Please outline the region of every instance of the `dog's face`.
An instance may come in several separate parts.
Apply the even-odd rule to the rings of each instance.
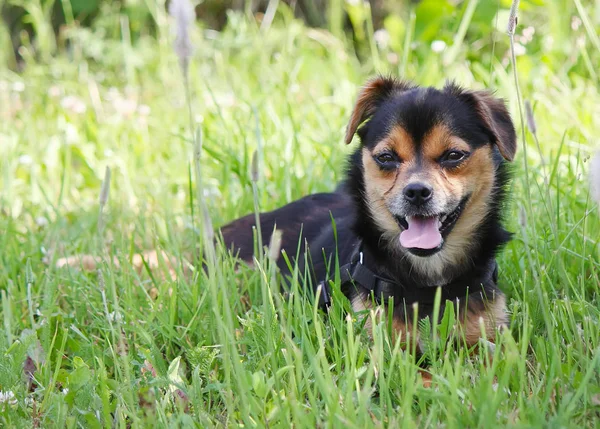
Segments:
[[[446,265],[459,263],[466,256],[476,230],[488,213],[495,188],[495,172],[501,157],[512,161],[516,150],[516,137],[514,128],[503,102],[486,92],[469,92],[449,84],[442,90],[414,87],[392,79],[376,78],[363,88],[348,127],[346,141],[350,142],[360,124],[368,120],[358,131],[362,144],[364,195],[372,217],[384,234],[388,244],[406,254],[417,268],[439,277]]]

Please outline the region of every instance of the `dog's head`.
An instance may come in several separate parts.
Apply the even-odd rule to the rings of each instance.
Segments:
[[[453,84],[449,84],[441,90],[417,87],[394,79],[380,77],[368,82],[361,92],[347,128],[346,142],[350,143],[355,133],[361,138],[364,193],[363,197],[374,221],[383,232],[388,244],[407,255],[416,267],[438,277],[448,264],[461,263],[461,258],[466,257],[477,229],[489,213],[497,189],[496,172],[503,158],[512,162],[516,151],[515,129],[503,101],[486,92],[464,90]]]

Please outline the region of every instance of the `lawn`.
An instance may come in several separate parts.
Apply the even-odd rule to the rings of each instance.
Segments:
[[[272,16],[232,12],[223,31],[208,30],[200,20],[191,33],[194,47],[187,90],[172,43],[171,21],[159,1],[137,2],[153,22],[151,31],[136,29],[130,15],[108,6],[89,28],[69,22],[51,45],[24,42],[19,73],[5,65],[13,62],[4,49],[0,78],[0,427],[353,427],[596,427],[600,418],[600,219],[588,185],[590,158],[599,143],[600,3],[581,0],[522,1],[515,36],[517,85],[511,64],[507,27],[509,2],[427,0],[403,7],[383,20],[384,31],[374,31],[367,9],[358,2],[338,2],[350,16],[354,33],[307,27],[281,1]],[[386,321],[376,325],[371,337],[362,328],[368,314],[355,314],[334,285],[335,303],[329,316],[321,313],[295,283],[288,297],[281,295],[277,274],[269,257],[258,257],[256,270],[238,266],[222,248],[203,245],[212,230],[241,215],[277,207],[309,193],[332,190],[343,175],[346,157],[354,147],[343,145],[344,129],[360,84],[377,72],[400,75],[422,85],[440,86],[450,78],[469,88],[491,88],[507,100],[518,130],[519,146],[505,223],[515,236],[499,258],[501,288],[507,293],[511,331],[498,335],[493,360],[444,341],[455,334],[451,313],[421,326],[433,384],[424,387],[414,350],[402,350],[391,338]],[[147,249],[162,249],[176,261],[134,269],[133,255]],[[98,255],[96,271],[56,265],[62,258],[80,254]],[[200,257],[208,261],[208,273],[198,269]],[[203,144],[199,160],[194,155],[199,140]]]

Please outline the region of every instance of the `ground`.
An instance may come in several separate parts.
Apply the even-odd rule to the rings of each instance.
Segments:
[[[114,32],[73,27],[67,43],[49,58],[23,48],[24,67],[18,74],[0,67],[0,355],[0,425],[20,427],[232,426],[357,427],[468,427],[517,426],[594,427],[600,415],[600,220],[588,188],[589,160],[600,136],[600,99],[597,70],[600,48],[597,31],[599,8],[576,1],[523,2],[516,34],[518,85],[513,76],[506,32],[507,4],[495,5],[488,20],[475,0],[451,10],[437,23],[433,2],[422,2],[411,27],[399,18],[387,21],[386,31],[362,34],[367,41],[357,55],[351,38],[338,39],[324,29],[309,29],[280,7],[273,21],[263,25],[241,13],[230,14],[228,27],[220,33],[196,27],[192,33],[194,50],[189,72],[190,112],[166,14],[156,9],[156,34],[130,39],[116,16]],[[470,88],[491,88],[507,100],[518,130],[519,146],[505,224],[515,235],[499,259],[500,279],[511,315],[511,330],[498,336],[493,358],[447,344],[455,319],[452,314],[439,315],[440,324],[419,326],[431,365],[423,378],[411,349],[405,352],[391,341],[385,320],[375,326],[371,339],[362,329],[367,314],[353,314],[334,286],[336,304],[326,318],[294,287],[290,296],[282,297],[274,270],[267,257],[257,261],[257,269],[237,268],[219,246],[214,257],[201,240],[211,228],[198,203],[200,194],[214,228],[255,209],[268,210],[312,192],[332,190],[343,175],[346,155],[354,148],[343,145],[344,129],[360,84],[377,72],[401,75],[423,85],[441,86],[448,78]],[[80,254],[98,255],[99,263],[92,272],[60,265],[61,258]],[[135,254],[146,249],[161,249],[175,258],[173,265],[159,258],[157,267],[132,262]],[[201,140],[201,188],[195,178],[194,139]],[[211,262],[208,274],[195,270],[201,252]],[[106,166],[111,168],[109,193],[101,192]],[[252,181],[252,155],[256,151],[256,181]],[[524,101],[533,107],[529,124]],[[190,121],[202,132],[193,134]]]

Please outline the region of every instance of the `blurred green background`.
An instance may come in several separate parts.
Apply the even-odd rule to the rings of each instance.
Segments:
[[[207,0],[194,3],[198,22],[191,33],[195,47],[190,74],[195,121],[204,124],[207,186],[239,198],[235,208],[221,198],[211,207],[226,218],[252,210],[252,200],[243,189],[248,187],[248,159],[261,140],[266,142],[265,169],[267,191],[263,201],[266,209],[312,191],[330,189],[339,178],[345,153],[339,146],[340,136],[358,85],[375,73],[388,73],[410,79],[422,85],[440,85],[450,78],[473,88],[488,87],[507,99],[515,118],[519,119],[506,30],[510,6],[509,0],[332,1],[227,1]],[[121,189],[131,199],[148,185],[135,171],[141,161],[134,152],[119,145],[118,138],[131,148],[152,147],[155,153],[163,153],[166,143],[189,133],[189,118],[185,111],[185,96],[172,47],[173,23],[165,0],[94,1],[72,0],[0,0],[5,24],[0,27],[0,79],[0,108],[8,128],[5,138],[4,159],[13,159],[27,147],[17,141],[39,139],[42,147],[68,130],[80,132],[71,148],[89,147],[74,171],[81,175],[80,185],[94,190],[105,166],[118,159],[131,185]],[[598,134],[598,65],[600,61],[600,0],[522,0],[514,45],[523,98],[532,102],[537,120],[545,125],[538,130],[542,150],[548,154],[564,146],[590,151]],[[169,174],[149,180],[176,180],[177,185],[151,184],[149,189],[180,191],[188,178],[169,175],[188,162],[187,147],[177,144],[160,157]],[[44,161],[42,175],[64,175],[63,164]],[[30,174],[5,160],[8,176]],[[144,127],[133,121],[121,129],[112,122],[140,116]],[[322,158],[315,164],[302,145],[317,151]],[[36,191],[20,198],[41,202]],[[537,163],[541,155],[535,150],[528,155]],[[19,123],[29,124],[20,134]],[[113,120],[107,112],[117,110]]]
[[[296,17],[311,27],[329,30],[333,36],[340,38],[346,36],[361,57],[368,56],[377,44],[382,51],[390,53],[387,58],[392,64],[401,61],[393,54],[401,54],[407,33],[411,33],[411,50],[421,59],[428,55],[431,42],[441,41],[448,45],[465,40],[472,42],[465,58],[484,63],[491,61],[489,46],[494,43],[498,50],[494,54],[501,58],[507,47],[507,37],[499,37],[505,28],[510,0],[467,1],[453,0],[394,1],[390,0],[203,0],[193,2],[200,25],[204,28],[221,31],[242,15],[261,24],[266,15],[268,22]],[[168,6],[167,0],[0,0],[4,25],[0,35],[1,58],[14,69],[24,57],[46,58],[75,44],[89,33],[96,38],[121,39],[125,30],[130,43],[135,44],[149,36],[158,38]],[[597,0],[525,0],[520,2],[521,25],[532,27],[544,37],[533,37],[533,32],[527,32],[519,43],[527,46],[528,54],[544,52],[543,61],[555,61],[572,72],[596,75],[597,51],[590,58],[584,58],[576,52],[580,47],[572,43],[574,33],[597,29],[600,21],[600,7]],[[581,24],[578,9],[587,10],[589,22]],[[592,46],[597,45],[597,36],[587,40]],[[469,12],[468,22],[462,20],[464,12]]]

